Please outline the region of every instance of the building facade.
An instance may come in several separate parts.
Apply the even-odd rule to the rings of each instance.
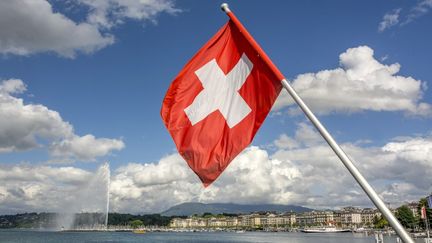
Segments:
[[[275,228],[301,226],[299,227],[320,226],[340,226],[346,228],[355,228],[369,226],[373,225],[374,219],[381,216],[378,210],[368,208],[362,209],[351,207],[347,207],[337,211],[332,211],[328,210],[322,211],[315,211],[300,213],[287,213],[283,214],[267,213],[240,215],[236,217],[225,217],[225,216],[205,218],[200,217],[178,218],[171,219],[170,227],[175,228],[199,228],[203,227],[218,228],[233,228],[237,227],[258,228],[277,227]]]

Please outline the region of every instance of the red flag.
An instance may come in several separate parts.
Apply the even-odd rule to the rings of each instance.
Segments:
[[[282,87],[279,76],[273,72],[271,68],[244,34],[234,22],[230,20],[210,39],[186,65],[171,84],[163,101],[161,112],[162,118],[176,145],[179,152],[191,168],[199,177],[205,186],[211,184],[240,152],[251,143],[254,136],[268,114]]]
[[[421,208],[421,219],[426,219],[426,208],[427,207],[423,206]]]

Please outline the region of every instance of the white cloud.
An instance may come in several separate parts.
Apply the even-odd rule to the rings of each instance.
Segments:
[[[158,163],[152,164],[143,164],[131,163],[116,170],[110,184],[111,200],[111,206],[114,212],[157,212],[179,202],[188,201],[195,197],[203,188],[199,180],[187,166],[183,159],[179,155],[175,154],[162,158]]]
[[[383,16],[383,20],[380,23],[378,29],[379,32],[382,32],[387,29],[399,23],[399,16],[401,9],[399,8],[400,9],[395,9],[388,13],[387,13]]]
[[[96,26],[86,23],[76,23],[60,13],[54,12],[49,2],[45,0],[18,0],[16,1],[0,1],[0,53],[4,54],[27,55],[34,53],[45,52],[54,52],[62,56],[71,58],[75,56],[77,52],[91,53],[113,43],[115,39],[109,35],[104,35],[98,30]]]
[[[299,123],[298,126],[297,130],[295,132],[295,136],[296,137],[292,138],[285,134],[281,134],[278,139],[277,139],[272,143],[279,149],[295,149],[304,146],[311,146],[322,143],[322,137],[308,126],[304,123]]]
[[[291,84],[311,108],[315,112],[321,114],[326,114],[334,112],[358,112],[366,110],[377,111],[403,111],[409,115],[428,116],[432,115],[432,109],[431,105],[420,101],[423,93],[426,89],[426,82],[409,77],[396,75],[400,69],[400,64],[397,63],[389,65],[382,64],[373,57],[374,52],[369,46],[361,46],[354,48],[350,48],[339,56],[341,67],[329,70],[323,70],[316,73],[307,73],[299,75]],[[294,113],[298,112],[297,108],[291,107],[293,100],[286,92],[282,92],[277,100],[273,110],[279,110],[285,107],[290,107],[289,111]]]
[[[299,147],[299,145],[297,141],[295,139],[291,138],[285,134],[281,134],[278,139],[274,141],[274,145],[279,149],[291,149]]]
[[[402,8],[395,9],[390,12],[385,14],[383,18],[378,27],[378,31],[381,32],[392,27],[397,25],[402,26],[406,25],[427,14],[432,10],[432,0],[422,0],[417,2],[406,14],[400,14]]]
[[[275,143],[280,149],[271,156],[266,151],[257,147],[249,147],[235,159],[217,181],[208,188],[204,189],[199,181],[179,155],[171,155],[164,158],[156,164],[130,164],[119,169],[113,179],[111,191],[114,211],[126,211],[141,212],[160,211],[173,205],[189,201],[213,202],[256,203],[272,203],[297,204],[320,208],[339,207],[348,205],[367,206],[372,204],[332,151],[322,140],[313,139],[311,144],[310,136],[302,135],[315,133],[314,138],[320,137],[311,127],[301,123],[294,139],[286,135],[281,136]],[[428,193],[428,174],[432,173],[432,163],[425,163],[420,160],[409,159],[405,158],[404,151],[387,151],[386,147],[361,147],[350,143],[342,145],[385,201],[397,205],[412,200],[417,200]],[[432,146],[432,140],[428,146]],[[137,206],[136,201],[141,202]],[[414,139],[402,142],[408,142]]]
[[[409,13],[406,18],[406,19],[402,24],[404,25],[409,23],[422,16],[427,14],[432,8],[432,0],[423,0],[419,2],[413,7],[412,7]]]
[[[59,114],[55,111],[50,110],[45,106],[34,104],[24,104],[22,99],[12,96],[13,93],[22,92],[26,89],[24,84],[21,80],[13,79],[11,80],[6,80],[0,83],[0,114],[0,152],[7,152],[31,149],[39,146],[38,138],[47,139],[58,139],[71,136],[73,133],[73,127],[68,123],[63,121]]]
[[[24,82],[18,79],[11,79],[0,82],[0,153],[27,150],[43,146],[46,143],[50,144],[52,153],[56,158],[65,159],[93,160],[97,157],[106,155],[113,150],[120,150],[125,146],[121,140],[102,138],[96,138],[92,135],[88,135],[81,137],[75,134],[72,125],[62,119],[59,113],[39,104],[25,104],[22,98],[15,97],[14,94],[23,93],[26,89]]]
[[[197,176],[191,171],[184,160],[177,154],[167,156],[155,164],[129,164],[118,169],[111,183],[111,190],[113,210],[122,212],[126,211],[139,212],[158,212],[179,203],[191,201],[212,202],[229,202],[246,203],[269,202],[282,203],[288,201],[295,201],[299,197],[293,188],[299,176],[298,170],[292,166],[290,162],[270,159],[267,152],[257,147],[250,147],[238,156],[216,182],[207,188],[203,187]]]
[[[204,202],[263,203],[295,204],[318,208],[330,208],[350,205],[359,206],[371,206],[371,202],[346,169],[326,144],[315,139],[310,140],[310,136],[301,136],[305,134],[317,133],[309,126],[300,122],[294,139],[286,135],[282,136],[296,141],[296,147],[282,145],[274,154],[269,154],[266,150],[253,146],[246,149],[231,163],[223,174],[209,188],[204,188],[198,178],[177,153],[166,156],[156,163],[130,163],[115,170],[111,175],[110,200],[110,211],[139,213],[148,212],[159,212],[179,203],[194,201]],[[81,201],[83,196],[88,200],[93,200],[96,205],[101,205],[97,199],[103,196],[103,179],[108,173],[93,172],[71,167],[54,167],[42,165],[32,166],[22,164],[9,167],[0,165],[0,212],[35,211],[56,211],[67,205],[68,200]],[[384,200],[394,206],[423,197],[429,193],[432,168],[430,152],[432,144],[432,136],[399,138],[381,147],[362,147],[355,144],[346,143],[341,145],[355,164]],[[81,204],[73,210],[86,206]]]
[[[0,166],[0,213],[11,213],[35,211],[41,212],[52,211],[63,211],[65,206],[76,196],[77,189],[83,186],[92,177],[92,173],[73,167],[51,167],[42,165],[38,166],[33,166],[22,164],[21,165],[7,166],[4,165]]]
[[[387,144],[383,147],[383,151],[389,152],[397,154],[398,158],[408,161],[425,164],[425,165],[432,164],[432,138],[425,138],[417,137],[419,138],[414,138],[400,141],[396,142],[392,142]]]
[[[75,135],[67,139],[58,142],[54,142],[51,146],[50,150],[51,154],[55,157],[66,158],[72,158],[80,160],[87,161],[95,160],[95,158],[109,154],[113,150],[120,150],[124,148],[124,144],[121,140],[104,138],[95,138],[92,134],[88,134],[81,137]]]
[[[134,212],[157,212],[179,203],[191,201],[211,202],[258,203],[271,203],[296,204],[319,208],[340,207],[349,205],[364,206],[371,206],[371,202],[333,152],[323,140],[318,141],[319,135],[308,125],[300,123],[294,139],[284,134],[275,143],[280,149],[270,156],[267,151],[257,147],[250,147],[238,156],[216,182],[206,189],[178,154],[174,154],[166,157],[154,164],[129,164],[117,170],[111,184],[111,193],[113,210],[123,212],[130,210]],[[382,147],[363,147],[353,144],[347,143],[341,145],[384,200],[395,206],[408,201],[417,200],[427,194],[430,184],[428,175],[432,174],[432,163],[427,163],[417,158],[408,158],[403,154],[410,149],[387,151],[388,144]],[[410,143],[418,138],[406,138],[399,143]],[[427,150],[432,143],[428,140],[429,145],[419,148]]]
[[[2,95],[15,94],[19,94],[24,92],[25,90],[26,92],[26,87],[24,83],[19,79],[10,79],[2,82],[2,83],[0,86],[0,93],[4,94]]]
[[[34,182],[55,181],[63,183],[72,184],[79,184],[88,179],[89,173],[81,169],[72,167],[53,167],[42,165],[38,166],[34,166],[23,164],[20,165],[8,166],[4,165],[0,167],[0,179],[5,185],[7,181],[8,182],[23,182],[28,181]]]
[[[418,198],[411,200],[408,198],[401,197],[401,195],[420,195],[423,197],[427,196],[425,193],[424,189],[418,188],[415,184],[402,182],[395,182],[385,186],[380,195],[388,201],[391,202],[401,202],[401,199],[403,203],[414,201],[418,201]],[[395,204],[392,205],[395,206]]]
[[[110,28],[124,21],[124,19],[130,19],[140,21],[144,21],[148,20],[154,22],[156,21],[156,16],[159,14],[164,12],[174,14],[181,11],[174,7],[173,1],[169,0],[77,0],[80,2],[90,7],[91,10],[88,16],[88,22],[104,28]]]
[[[398,205],[407,201],[417,200],[428,193],[430,182],[429,176],[432,172],[432,161],[427,157],[430,152],[432,144],[431,138],[424,139],[420,138],[407,138],[397,142],[391,142],[381,147],[362,147],[357,144],[346,143],[341,145],[348,155],[363,174],[386,202]],[[302,186],[313,192],[305,196],[305,201],[319,207],[353,205],[367,205],[371,203],[346,169],[323,139],[321,143],[310,146],[299,147],[295,149],[279,149],[271,158],[290,160],[296,165],[303,177]],[[404,185],[405,190],[395,191],[395,185]],[[314,192],[313,187],[322,189],[320,193]],[[416,156],[413,149],[421,155]],[[311,127],[307,126],[311,131],[316,133]],[[306,198],[313,198],[313,203]],[[406,188],[417,188],[410,191]],[[416,144],[423,144],[417,148]]]
[[[131,19],[144,22],[149,21],[156,22],[156,18],[158,14],[166,12],[172,14],[179,12],[174,6],[173,2],[169,0],[76,0],[69,2],[74,5],[84,6],[88,9],[86,21],[78,23],[59,12],[54,12],[53,8],[49,1],[45,0],[15,0],[13,1],[0,1],[0,54],[9,54],[26,56],[31,54],[45,52],[51,52],[67,58],[73,58],[79,53],[92,53],[114,43],[115,39],[113,35],[107,31],[109,28],[122,22],[126,19]]]
[[[0,213],[44,212],[72,213],[87,212],[104,212],[106,208],[107,183],[109,178],[109,173],[105,164],[94,172],[72,167],[55,167],[43,165],[32,165],[20,164],[12,166],[0,165]],[[68,223],[72,222],[65,222],[74,218],[68,217],[60,219],[63,226]]]
[[[295,133],[295,139],[301,143],[306,146],[311,146],[322,143],[323,140],[321,136],[314,130],[309,126],[304,123],[299,123],[297,129]]]

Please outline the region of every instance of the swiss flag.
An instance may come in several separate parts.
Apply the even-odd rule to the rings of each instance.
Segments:
[[[421,219],[426,219],[427,215],[426,217],[426,208],[427,207],[423,206],[421,208]]]
[[[268,114],[282,87],[281,81],[265,62],[231,19],[198,51],[198,52],[186,65],[170,85],[162,104],[161,116],[176,145],[179,152],[191,168],[199,176],[205,187],[217,179],[222,172],[237,155],[252,142],[254,136]]]

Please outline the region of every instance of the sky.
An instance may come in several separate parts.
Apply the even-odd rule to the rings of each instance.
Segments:
[[[216,182],[206,189],[176,151],[175,146],[160,117],[162,100],[172,80],[195,53],[229,19],[220,9],[221,1],[173,0],[18,0],[0,2],[0,213],[58,211],[73,200],[78,200],[82,189],[91,190],[88,183],[105,161],[109,162],[111,171],[110,211],[138,213],[159,212],[182,202],[276,203],[301,205],[313,208],[336,208],[350,205],[370,208],[372,204],[330,149],[284,90],[250,146],[239,155]],[[385,202],[393,206],[412,201],[416,201],[432,192],[432,92],[431,58],[432,54],[432,0],[404,1],[253,1],[239,0],[228,2],[230,7],[329,131],[340,144]]]

